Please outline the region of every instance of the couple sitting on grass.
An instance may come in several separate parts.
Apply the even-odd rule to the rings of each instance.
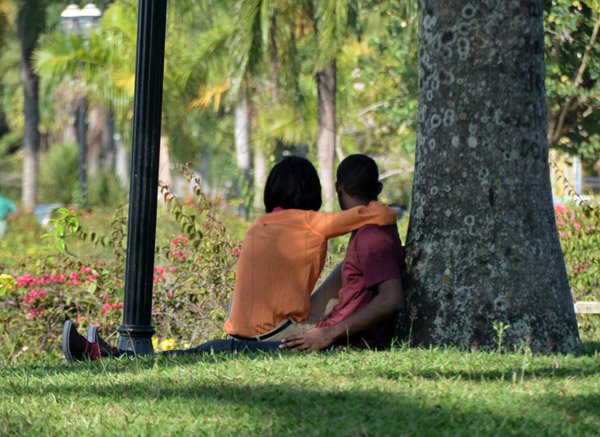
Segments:
[[[264,194],[266,213],[257,219],[246,232],[237,266],[235,289],[225,326],[226,339],[213,340],[191,349],[162,352],[171,355],[232,351],[278,350],[283,349],[310,351],[335,346],[381,349],[391,345],[398,314],[405,306],[402,282],[404,255],[396,224],[396,211],[376,202],[382,188],[376,163],[367,155],[351,155],[342,161],[337,170],[336,189],[342,212],[321,213],[321,185],[315,168],[308,160],[298,157],[287,157],[274,166],[268,177]],[[66,321],[63,333],[63,349],[68,360],[95,359],[105,356],[134,355],[134,352],[119,350],[100,338],[95,327],[89,329],[86,337],[79,334],[72,322]],[[353,231],[343,262],[335,268],[317,289],[313,291],[325,263],[327,239]]]

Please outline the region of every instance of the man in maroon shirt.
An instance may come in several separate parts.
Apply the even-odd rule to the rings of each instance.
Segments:
[[[384,348],[389,346],[393,337],[398,312],[405,308],[405,300],[402,285],[402,273],[404,261],[404,254],[396,225],[381,227],[373,225],[367,225],[354,232],[351,237],[341,269],[336,268],[325,282],[331,287],[337,285],[338,293],[338,301],[328,314],[311,329],[303,334],[290,337],[282,341],[281,347],[308,351],[326,348],[331,345],[348,345],[356,347]],[[347,209],[360,205],[366,205],[377,198],[382,189],[376,164],[372,159],[365,155],[351,155],[341,162],[337,170],[336,188],[341,208]]]

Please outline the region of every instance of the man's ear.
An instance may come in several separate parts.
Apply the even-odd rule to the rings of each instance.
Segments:
[[[378,195],[382,192],[383,186],[384,185],[380,182],[378,182],[378,188],[377,193]]]

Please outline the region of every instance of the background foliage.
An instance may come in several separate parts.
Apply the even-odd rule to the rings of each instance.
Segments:
[[[383,170],[399,173],[387,194],[392,202],[406,204],[409,200],[414,153],[417,94],[417,2],[399,2],[388,0],[354,0],[343,7],[345,20],[328,12],[336,2],[327,0],[321,9],[309,0],[228,0],[204,1],[176,0],[169,2],[165,78],[163,131],[168,138],[173,161],[190,163],[201,175],[208,191],[229,199],[239,196],[240,169],[236,168],[233,121],[240,88],[247,90],[251,111],[251,149],[263,151],[271,164],[285,153],[303,153],[316,157],[317,103],[314,70],[337,52],[337,159],[356,151],[376,156]],[[69,123],[64,115],[85,94],[91,106],[110,108],[119,142],[127,149],[131,141],[130,128],[132,115],[137,7],[134,0],[105,1],[99,31],[86,38],[62,34],[57,19],[64,5],[60,2],[43,2],[45,26],[34,55],[36,70],[41,77],[40,97],[42,149],[52,149],[64,142]],[[598,110],[600,44],[597,35],[600,13],[597,1],[554,0],[545,3],[547,87],[551,146],[582,157],[586,174],[593,175],[600,148]],[[0,157],[0,162],[19,152],[23,124],[19,69],[20,55],[14,19],[20,4],[18,0],[1,0],[0,15],[6,24],[0,42]],[[317,37],[318,26],[333,30],[325,36]],[[0,182],[0,191],[9,192],[9,187]],[[48,201],[42,192],[39,200]]]

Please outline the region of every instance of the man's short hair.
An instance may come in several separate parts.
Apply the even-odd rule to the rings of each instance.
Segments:
[[[354,154],[345,158],[338,166],[336,175],[338,183],[348,195],[366,200],[376,200],[381,190],[381,185],[379,181],[379,173],[377,165],[373,159],[366,155],[362,154]]]
[[[320,209],[322,202],[320,181],[316,170],[310,161],[304,158],[295,156],[288,156],[275,165],[269,174],[265,187],[264,194],[264,202],[267,214],[272,212],[275,207],[281,207],[287,209],[291,209],[312,210],[317,211]]]

